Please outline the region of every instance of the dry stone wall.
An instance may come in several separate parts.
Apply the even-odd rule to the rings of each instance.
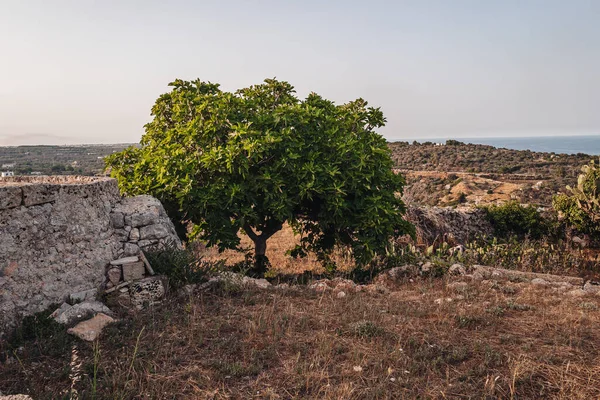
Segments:
[[[0,179],[0,338],[24,316],[44,310],[54,303],[61,303],[72,294],[97,289],[106,281],[106,273],[110,260],[135,254],[150,247],[171,242],[180,245],[173,226],[159,201],[151,196],[121,197],[115,180],[110,178],[82,177],[12,177]]]

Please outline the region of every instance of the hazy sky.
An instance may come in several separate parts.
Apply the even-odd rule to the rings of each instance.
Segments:
[[[220,83],[227,91],[258,83],[271,76],[292,82],[301,97],[312,91],[341,103],[361,96],[375,106],[381,106],[389,122],[381,132],[389,139],[440,137],[497,136],[600,133],[600,0],[515,0],[315,1],[311,0],[293,1],[172,1],[0,0],[0,145],[138,142],[155,99],[168,89],[166,84],[176,78],[205,80]]]

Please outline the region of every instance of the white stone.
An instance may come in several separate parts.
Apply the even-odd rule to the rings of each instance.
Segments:
[[[110,262],[111,265],[117,266],[129,263],[131,263],[139,261],[139,258],[136,256],[129,256],[131,257],[126,257],[116,260]]]
[[[346,297],[346,293],[343,291],[341,291],[337,293],[336,297],[338,298],[342,298]]]
[[[448,271],[450,274],[457,275],[465,275],[466,273],[466,269],[462,264],[456,263],[451,266]]]
[[[130,232],[129,233],[129,240],[134,241],[138,241],[140,238],[139,228],[132,228]]]

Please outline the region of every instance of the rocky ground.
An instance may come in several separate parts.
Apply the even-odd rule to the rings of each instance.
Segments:
[[[299,398],[351,399],[388,398],[452,398],[587,399],[600,397],[599,366],[600,287],[581,279],[503,270],[489,267],[454,265],[444,277],[433,277],[435,270],[431,264],[393,268],[366,286],[342,279],[316,281],[306,285],[287,285],[228,274],[215,275],[207,284],[187,286],[169,295],[167,299],[142,311],[113,310],[118,321],[107,326],[97,342],[86,343],[51,327],[37,328],[21,342],[2,349],[1,390],[5,393],[27,393],[38,399],[62,398],[75,388],[81,398],[265,398],[276,399]]]

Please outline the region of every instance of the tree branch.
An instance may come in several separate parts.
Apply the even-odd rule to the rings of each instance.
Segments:
[[[259,237],[258,236],[252,229],[248,223],[243,224],[243,228],[246,233],[250,238],[254,243]]]

